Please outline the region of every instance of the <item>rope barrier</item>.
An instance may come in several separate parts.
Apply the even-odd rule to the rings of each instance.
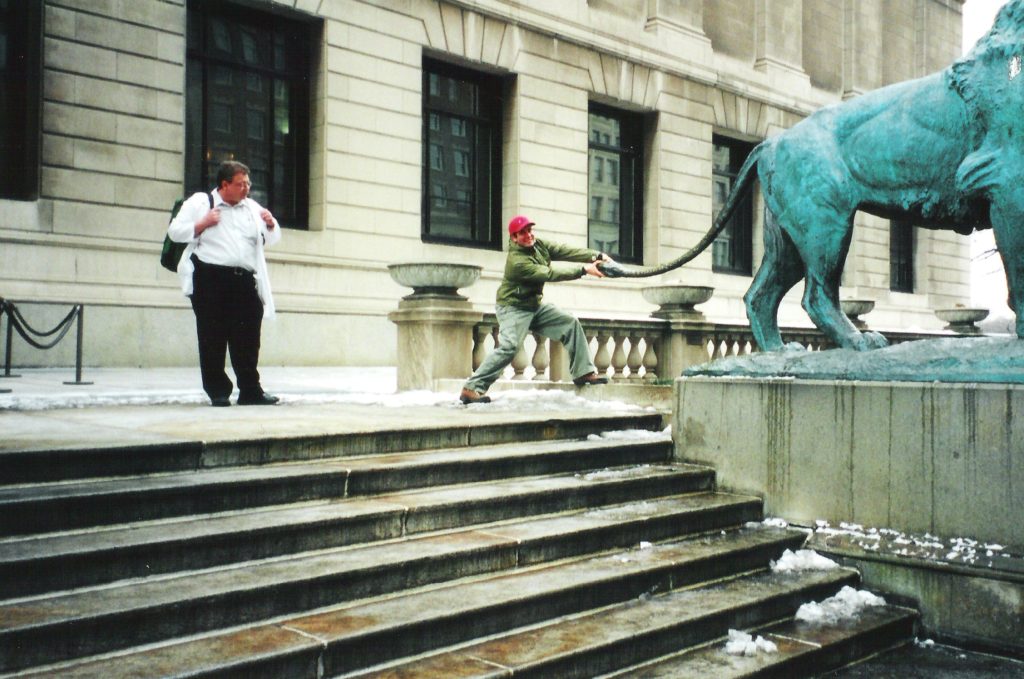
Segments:
[[[6,335],[5,364],[3,377],[19,377],[11,374],[13,332],[16,331],[30,346],[43,350],[47,350],[57,345],[69,332],[73,322],[77,321],[76,364],[76,380],[63,382],[69,385],[83,385],[92,383],[82,381],[83,318],[84,304],[74,304],[66,316],[52,329],[45,331],[38,330],[28,323],[14,302],[0,298],[0,320],[6,312],[8,321]],[[54,337],[49,341],[42,341],[42,338]]]

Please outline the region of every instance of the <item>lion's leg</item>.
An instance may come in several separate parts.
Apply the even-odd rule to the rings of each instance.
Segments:
[[[1007,191],[999,191],[995,196],[990,208],[990,213],[996,244],[1004,265],[1008,291],[1008,304],[1016,316],[1016,335],[1024,340],[1024,282],[1024,198]]]
[[[841,310],[839,302],[839,288],[842,270],[849,249],[853,225],[853,214],[845,219],[837,215],[831,225],[820,222],[807,231],[814,238],[805,238],[797,244],[806,267],[806,285],[802,305],[816,326],[838,347],[864,350],[886,346],[887,342],[880,334],[872,332],[861,333]]]
[[[778,308],[783,297],[804,275],[804,268],[798,252],[788,235],[783,232],[770,209],[765,209],[764,237],[765,253],[754,279],[744,298],[747,314],[755,341],[762,351],[776,351],[784,348],[777,320]]]

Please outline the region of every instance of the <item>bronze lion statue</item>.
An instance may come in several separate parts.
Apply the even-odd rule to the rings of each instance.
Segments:
[[[963,234],[992,227],[1007,275],[1010,307],[1015,311],[1017,337],[1024,337],[1024,124],[1024,0],[1011,0],[1000,10],[992,28],[969,53],[941,72],[881,88],[845,102],[822,108],[789,129],[761,143],[750,154],[711,229],[693,249],[660,267],[609,271],[612,276],[640,277],[663,273],[688,262],[715,241],[744,193],[751,189],[756,168],[765,200],[764,257],[744,300],[753,335],[762,351],[784,349],[776,319],[781,298],[803,277],[806,281],[802,304],[812,321],[836,346],[861,350],[885,346],[888,342],[879,333],[858,331],[842,312],[839,303],[840,278],[851,241],[854,213],[859,210],[933,229],[951,229]]]

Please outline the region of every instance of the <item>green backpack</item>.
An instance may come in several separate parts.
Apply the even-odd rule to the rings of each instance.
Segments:
[[[160,260],[161,265],[166,269],[172,272],[176,272],[178,264],[187,246],[187,243],[181,243],[171,240],[168,235],[165,235]],[[169,223],[174,220],[183,204],[187,198],[183,197],[176,200],[171,210]],[[207,192],[207,196],[209,200],[210,209],[214,208],[214,200],[211,192]]]

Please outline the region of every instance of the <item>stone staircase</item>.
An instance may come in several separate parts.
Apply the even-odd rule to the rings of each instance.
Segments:
[[[4,485],[0,487],[0,675],[55,677],[468,677],[545,676],[716,677],[766,675],[807,676],[906,641],[913,635],[915,612],[890,606],[875,608],[848,625],[816,628],[792,622],[799,604],[825,598],[858,579],[855,571],[843,569],[786,575],[771,573],[768,562],[806,539],[800,531],[745,525],[762,517],[759,499],[716,492],[713,469],[671,462],[671,443],[659,437],[587,440],[587,434],[628,429],[659,430],[660,415],[635,414],[498,425],[428,435],[410,430],[315,439],[3,453]],[[754,630],[778,643],[779,653],[736,658],[721,651],[729,628]]]

